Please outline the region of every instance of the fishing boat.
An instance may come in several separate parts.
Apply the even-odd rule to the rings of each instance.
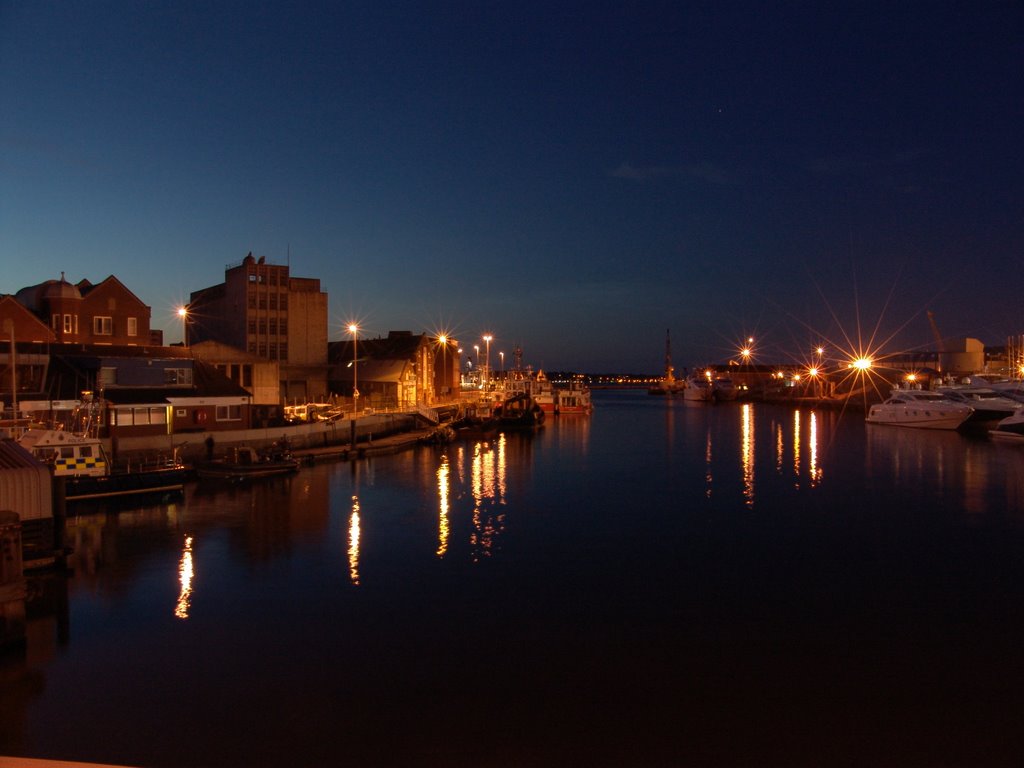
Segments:
[[[116,465],[108,457],[99,438],[58,429],[29,429],[19,438],[18,443],[51,468],[54,477],[64,483],[64,499],[69,502],[140,495],[182,493],[189,471],[174,455]]]
[[[262,453],[250,446],[238,446],[231,449],[226,456],[197,463],[195,467],[197,476],[201,479],[215,479],[235,481],[291,474],[299,470],[299,461],[292,456],[285,446],[276,445],[270,452]]]
[[[531,395],[524,392],[514,394],[507,398],[500,404],[494,408],[493,417],[499,429],[532,429],[542,426],[545,420],[545,412]]]
[[[953,401],[936,392],[921,390],[908,390],[894,389],[889,398],[882,403],[872,405],[865,420],[869,423],[919,428],[955,430],[965,423],[975,411],[971,406]]]
[[[580,379],[574,378],[564,385],[557,385],[552,382],[542,369],[535,374],[529,371],[513,371],[505,383],[504,389],[497,391],[507,397],[517,394],[528,394],[547,415],[590,414],[593,409],[590,389],[584,385]]]

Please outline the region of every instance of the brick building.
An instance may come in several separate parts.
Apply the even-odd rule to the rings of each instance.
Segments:
[[[250,252],[241,263],[227,268],[224,282],[192,293],[188,309],[188,339],[190,343],[213,341],[229,345],[259,358],[278,362],[280,374],[280,397],[286,400],[316,400],[327,396],[328,297],[320,288],[319,279],[291,277],[288,265],[268,264],[263,256],[256,260]]]

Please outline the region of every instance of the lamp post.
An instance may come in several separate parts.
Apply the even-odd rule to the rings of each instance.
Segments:
[[[478,369],[480,368],[479,363],[479,345],[474,345],[475,356],[474,357],[475,363]],[[480,383],[482,389],[482,377]]]
[[[439,336],[438,341],[442,346],[442,394],[446,394],[448,374],[446,362],[446,354],[448,341],[447,336],[443,334]]]
[[[358,361],[357,354],[357,350],[358,326],[354,323],[350,323],[347,329],[352,335],[353,339],[353,357],[352,361],[353,369],[353,410],[351,424],[350,446],[354,449],[356,444],[356,420],[358,413],[358,405],[357,372]]]
[[[484,370],[488,385],[491,379],[489,364],[489,346],[493,337],[489,334],[487,334],[482,337],[485,342],[485,368]]]
[[[183,346],[187,348],[188,346],[188,335],[187,331],[188,327],[187,323],[188,317],[188,307],[182,306],[176,311],[182,321],[183,335]]]
[[[505,354],[503,351],[499,352],[501,363],[501,376],[503,380],[504,378],[504,362]]]

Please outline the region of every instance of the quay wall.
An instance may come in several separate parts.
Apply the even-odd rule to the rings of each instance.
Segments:
[[[207,451],[206,440],[211,436],[214,441],[214,453],[219,454],[232,447],[247,445],[259,449],[268,447],[285,437],[292,449],[306,449],[350,443],[353,433],[353,419],[339,419],[332,421],[313,422],[284,426],[213,432],[195,432],[167,435],[104,439],[104,448],[115,462],[145,457],[164,456],[170,459],[177,451],[178,458],[187,463],[197,459],[205,459]],[[355,420],[355,433],[357,442],[416,429],[416,415],[405,413],[367,415]]]

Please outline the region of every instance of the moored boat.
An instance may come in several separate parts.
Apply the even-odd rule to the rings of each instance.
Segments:
[[[545,412],[529,393],[517,393],[507,398],[500,404],[494,408],[493,417],[499,428],[512,429],[532,429],[542,426],[545,420]]]
[[[995,422],[1008,418],[1024,407],[1024,403],[1013,400],[988,387],[966,386],[939,386],[935,391],[954,401],[966,404],[973,408],[974,412],[969,420],[970,423],[986,423]]]
[[[52,468],[53,476],[64,483],[64,499],[69,502],[150,494],[181,493],[188,475],[188,469],[174,457],[145,461],[137,461],[121,466],[115,466],[108,457],[99,438],[58,429],[29,429],[18,439],[19,444]]]
[[[1024,411],[1019,410],[1014,414],[1000,421],[993,429],[989,430],[989,434],[992,438],[1003,441],[1018,442],[1024,443]]]
[[[966,404],[955,402],[938,393],[924,390],[903,390],[895,389],[886,401],[871,406],[865,421],[869,423],[919,428],[955,430],[965,423],[975,410]]]
[[[712,392],[712,397],[716,402],[731,401],[736,400],[738,395],[738,391],[732,380],[727,377],[718,377],[711,380]]]
[[[290,474],[299,470],[299,462],[284,448],[266,454],[260,453],[250,446],[239,446],[234,448],[224,457],[197,463],[195,469],[199,479],[241,480]]]
[[[683,392],[683,396],[685,400],[704,402],[711,402],[714,397],[714,392],[712,382],[704,375],[694,374],[686,379],[686,386]]]

